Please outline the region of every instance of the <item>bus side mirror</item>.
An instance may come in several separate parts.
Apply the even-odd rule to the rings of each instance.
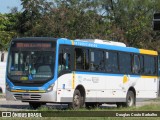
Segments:
[[[156,13],[154,14],[153,25],[153,30],[158,31],[156,30],[160,30],[160,13]]]

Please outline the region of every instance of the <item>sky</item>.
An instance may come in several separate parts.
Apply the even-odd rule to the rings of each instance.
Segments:
[[[20,11],[22,9],[21,2],[20,0],[0,0],[0,13],[3,13],[1,14],[5,13],[9,13],[11,8],[16,7],[18,7],[18,11]]]

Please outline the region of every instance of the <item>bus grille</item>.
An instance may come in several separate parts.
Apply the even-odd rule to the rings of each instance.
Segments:
[[[35,94],[31,94],[30,93],[29,98],[25,99],[21,96],[23,96],[23,94],[14,94],[14,97],[18,100],[40,100],[41,96],[41,95]]]

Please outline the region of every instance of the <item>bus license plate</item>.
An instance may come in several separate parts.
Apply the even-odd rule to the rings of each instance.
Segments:
[[[23,94],[22,97],[22,99],[30,99],[30,95],[28,94]]]

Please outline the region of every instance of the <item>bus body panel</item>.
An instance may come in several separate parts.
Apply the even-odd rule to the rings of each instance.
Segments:
[[[6,91],[6,95],[7,93],[6,100],[21,100],[23,102],[57,102],[57,96],[56,98],[57,94],[57,91],[52,90],[54,91],[47,93],[35,93],[21,92],[11,92],[7,90]]]
[[[126,100],[126,96],[128,91],[131,87],[135,89],[136,93],[136,99],[137,101],[141,101],[147,99],[152,99],[157,97],[159,88],[159,84],[158,77],[156,76],[149,76],[135,75],[116,73],[98,72],[79,71],[74,69],[68,73],[58,76],[58,58],[60,45],[68,45],[74,47],[86,47],[89,49],[98,49],[115,51],[128,52],[131,54],[148,54],[147,50],[141,50],[136,48],[122,47],[110,45],[105,45],[87,42],[76,40],[75,41],[64,39],[58,39],[56,45],[56,54],[55,65],[54,78],[46,83],[42,86],[39,88],[40,87],[34,87],[24,86],[14,86],[10,80],[8,79],[6,80],[11,89],[15,90],[18,88],[26,90],[26,92],[11,92],[7,90],[6,91],[6,99],[9,100],[18,100],[30,102],[34,101],[39,102],[60,102],[65,103],[72,102],[73,100],[73,95],[76,88],[80,85],[84,87],[85,91],[85,102],[98,102],[107,103],[112,102],[110,103],[117,102],[125,102]],[[54,85],[53,90],[49,92],[41,93],[38,90],[42,90],[40,88],[45,91],[49,88],[53,83]],[[150,51],[149,54],[154,55],[158,54],[156,52]],[[34,99],[30,96],[35,96],[40,98],[36,99]],[[34,92],[29,92],[29,90],[37,90],[34,94]],[[25,98],[27,98],[26,94],[28,95],[28,99]],[[73,66],[76,63],[72,63]]]
[[[143,78],[145,77],[136,76],[132,76],[128,77],[128,81],[126,82],[124,82],[124,76],[122,75],[107,75],[103,73],[99,74],[99,75],[95,73],[97,75],[91,74],[84,74],[84,72],[75,72],[74,78],[72,78],[73,74],[67,75],[62,75],[58,80],[58,89],[59,89],[66,92],[61,92],[62,96],[59,96],[59,102],[65,102],[60,100],[61,98],[65,96],[67,98],[68,98],[67,102],[71,102],[74,90],[77,87],[75,86],[81,85],[85,88],[86,94],[86,102],[125,102],[126,95],[128,91],[129,88],[131,87],[135,88],[137,101],[142,101],[144,100],[156,98],[158,94],[157,92],[158,90],[158,81],[157,77]],[[63,87],[66,86],[65,88]],[[70,101],[69,99],[70,97]]]

